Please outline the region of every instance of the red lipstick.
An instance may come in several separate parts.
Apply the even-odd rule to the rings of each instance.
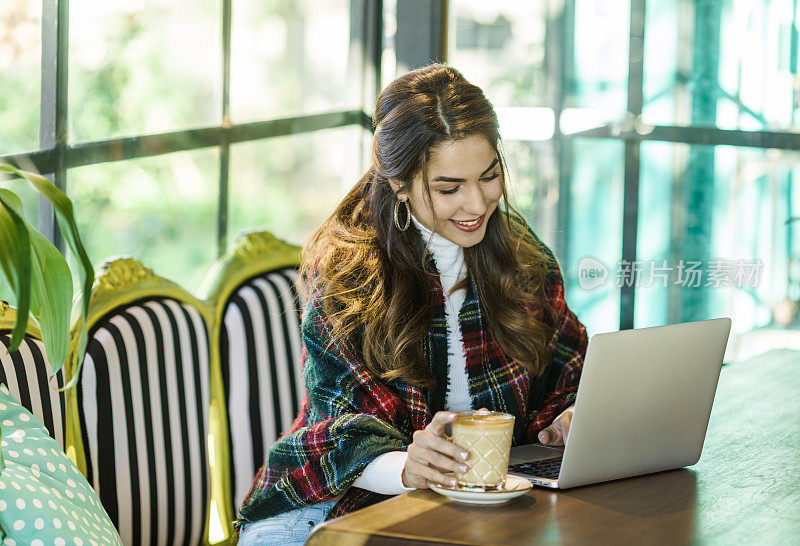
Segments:
[[[468,232],[473,232],[477,230],[481,227],[483,223],[485,218],[485,214],[480,216],[477,220],[470,220],[463,223],[456,221],[451,219],[450,221],[454,226],[463,231]]]

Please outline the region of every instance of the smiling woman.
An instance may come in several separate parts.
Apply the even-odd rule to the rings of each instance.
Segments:
[[[587,342],[586,330],[566,305],[560,271],[554,256],[508,204],[505,194],[505,171],[495,111],[481,90],[448,65],[433,64],[400,76],[380,93],[375,107],[372,165],[306,244],[301,266],[305,303],[302,325],[306,397],[294,425],[272,448],[237,516],[241,545],[256,544],[263,535],[286,537],[286,543],[301,543],[322,517],[338,516],[381,499],[383,495],[452,482],[445,471],[465,472],[469,464],[463,449],[444,438],[443,429],[459,410],[482,407],[515,415],[514,442],[520,444],[543,440],[562,443],[570,422],[567,408],[573,403]]]
[[[381,93],[376,105],[373,165],[308,241],[301,270],[312,294],[318,291],[322,307],[331,320],[331,337],[342,340],[363,329],[360,346],[366,367],[384,379],[400,379],[419,386],[433,386],[435,375],[424,357],[421,343],[429,334],[435,298],[430,294],[436,267],[428,261],[424,242],[417,229],[406,229],[410,215],[429,231],[460,247],[475,290],[482,300],[494,302],[484,310],[483,319],[497,341],[517,362],[538,373],[546,363],[547,334],[554,328],[553,310],[538,289],[547,273],[547,251],[507,203],[504,181],[505,166],[500,149],[498,122],[492,106],[480,89],[466,81],[454,68],[435,64],[401,76]],[[493,215],[501,200],[506,204],[506,213]],[[534,290],[520,289],[520,278]],[[538,309],[538,316],[532,317],[527,309]]]

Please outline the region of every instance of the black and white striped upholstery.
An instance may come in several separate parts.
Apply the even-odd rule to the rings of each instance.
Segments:
[[[209,495],[209,475],[207,453],[209,390],[208,332],[200,313],[194,308],[171,299],[144,300],[115,311],[94,325],[89,335],[86,358],[79,379],[77,397],[87,468],[87,479],[96,491],[126,545],[200,544],[203,539]]]
[[[59,371],[52,380],[48,380],[52,369],[45,356],[44,344],[39,340],[26,335],[17,352],[8,353],[11,337],[10,331],[0,332],[0,384],[6,384],[12,396],[16,399],[38,419],[44,424],[50,435],[64,448],[66,423],[65,414],[65,394],[57,390],[64,385],[63,370]]]
[[[234,507],[238,508],[249,490],[256,472],[262,464],[267,450],[280,434],[289,428],[297,414],[304,390],[300,364],[301,351],[299,299],[294,285],[298,270],[287,268],[256,276],[245,282],[231,294],[224,311],[220,339],[220,359],[223,383],[227,404],[231,453],[230,476]]]

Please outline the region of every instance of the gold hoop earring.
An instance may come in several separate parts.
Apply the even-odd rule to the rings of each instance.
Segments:
[[[408,229],[411,221],[411,215],[410,206],[407,201],[397,200],[394,210],[394,223],[399,231],[404,232]],[[401,203],[405,205],[405,210],[406,216],[404,225],[401,227],[400,223],[398,219],[399,214],[399,210]]]

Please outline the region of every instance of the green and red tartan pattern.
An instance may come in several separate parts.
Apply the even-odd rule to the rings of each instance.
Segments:
[[[360,358],[356,339],[336,340],[329,348],[330,326],[317,297],[309,297],[302,323],[304,378],[307,390],[300,413],[288,432],[272,446],[238,514],[236,527],[301,507],[342,496],[327,518],[337,517],[388,497],[351,486],[367,465],[382,453],[407,449],[414,431],[426,427],[436,411],[443,410],[447,392],[447,329],[443,290],[437,276],[433,284],[435,303],[431,332],[423,351],[437,380],[435,389],[422,389],[397,380],[387,383],[370,372]],[[483,326],[480,307],[474,286],[470,283],[459,317],[473,408],[484,407],[517,415],[513,445],[535,442],[539,431],[549,425],[557,415],[574,402],[588,340],[585,328],[566,304],[562,277],[556,259],[542,243],[551,267],[543,289],[558,312],[559,322],[549,347],[552,352],[551,362],[539,378],[506,357]]]

